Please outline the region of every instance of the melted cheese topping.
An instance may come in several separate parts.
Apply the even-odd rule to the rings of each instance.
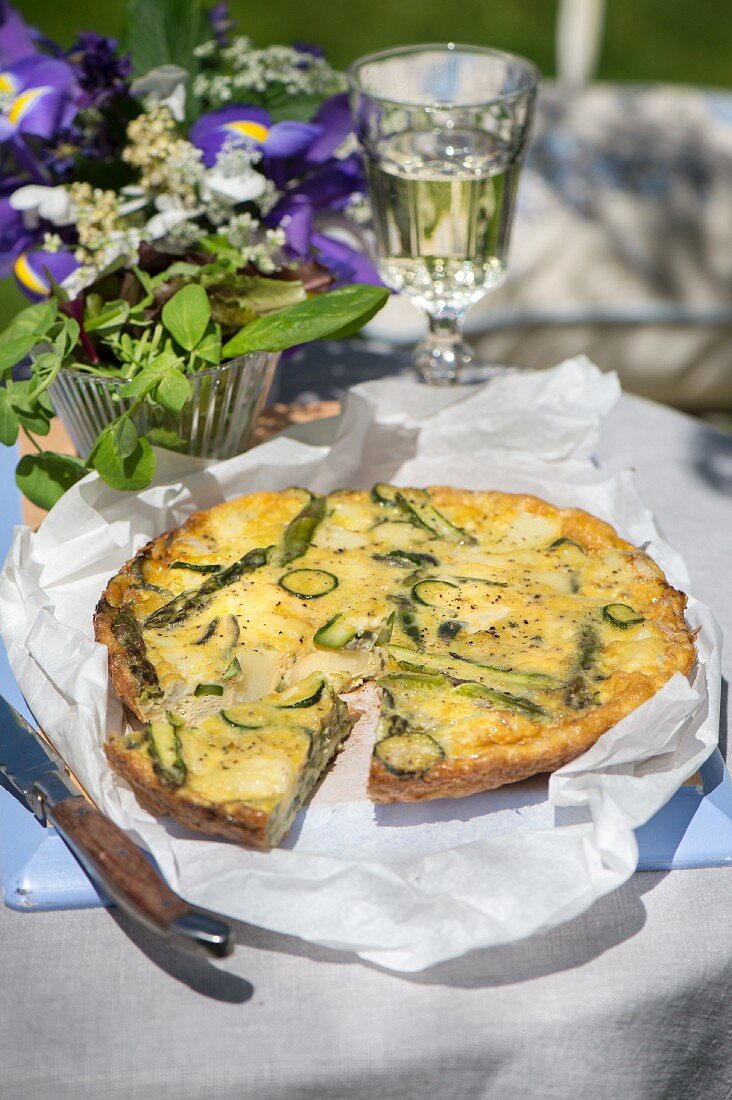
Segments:
[[[602,523],[578,512],[558,510],[533,498],[445,489],[409,492],[438,513],[414,510],[402,502],[382,503],[367,492],[342,491],[328,495],[324,514],[291,560],[287,530],[312,497],[296,488],[282,493],[257,493],[197,515],[116,579],[120,605],[133,611],[162,691],[162,700],[139,704],[141,713],[152,719],[172,710],[183,724],[179,733],[189,795],[210,803],[292,807],[333,750],[333,694],[383,674],[383,703],[375,756],[396,776],[410,777],[444,759],[477,759],[490,745],[522,744],[611,701],[633,676],[649,677],[655,687],[688,663],[691,644],[685,625],[669,610],[667,585],[656,565]],[[149,617],[185,592],[193,597],[214,573],[195,570],[231,565],[256,547],[271,547],[265,564],[218,588],[171,624]],[[327,690],[320,700],[277,711],[277,694],[315,674],[321,673]],[[266,698],[270,708],[267,728],[239,730],[226,722],[225,711]],[[295,570],[313,570],[315,593],[287,590],[287,574]]]

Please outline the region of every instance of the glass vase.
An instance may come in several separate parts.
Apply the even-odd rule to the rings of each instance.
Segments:
[[[138,434],[147,438],[151,444],[179,452],[207,458],[225,459],[242,452],[248,445],[257,419],[271,387],[279,353],[256,353],[234,359],[222,365],[187,375],[191,385],[191,395],[179,414],[170,414],[161,407],[145,401],[131,416]],[[128,379],[93,375],[65,368],[52,385],[50,393],[56,410],[80,457],[86,458],[98,434],[105,426],[133,404],[133,399],[123,397],[120,392]]]

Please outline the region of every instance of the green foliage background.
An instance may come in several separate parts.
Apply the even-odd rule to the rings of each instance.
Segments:
[[[411,42],[453,40],[494,46],[525,54],[534,60],[548,78],[554,74],[555,0],[354,0],[272,0],[263,2],[230,0],[232,15],[237,19],[240,32],[248,34],[259,45],[297,40],[324,45],[333,64],[343,68],[358,55],[374,49]],[[716,0],[607,0],[606,34],[598,74],[600,79],[637,82],[666,81],[713,86],[732,85],[732,20],[727,2]],[[69,45],[77,29],[88,28],[113,35],[119,34],[125,0],[108,0],[97,6],[85,0],[15,0],[25,19],[41,28],[50,37]],[[0,286],[0,319],[12,313],[16,300],[15,290]]]

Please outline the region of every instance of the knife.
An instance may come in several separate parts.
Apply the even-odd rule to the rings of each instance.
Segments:
[[[0,771],[43,825],[53,825],[83,868],[117,905],[137,921],[172,945],[197,955],[224,957],[233,951],[233,938],[230,926],[214,915],[190,905],[171,890],[158,872],[122,830],[86,800],[68,776],[62,760],[40,734],[0,695]]]

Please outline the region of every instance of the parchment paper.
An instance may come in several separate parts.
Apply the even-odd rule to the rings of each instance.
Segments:
[[[443,390],[399,380],[361,384],[349,393],[333,448],[316,447],[281,437],[226,462],[210,464],[160,451],[157,482],[138,496],[114,493],[93,474],[68,492],[35,533],[18,527],[0,578],[0,628],[14,673],[36,718],[100,808],[150,850],[172,886],[191,901],[248,922],[361,956],[393,970],[414,971],[479,947],[516,941],[572,918],[632,876],[638,857],[633,829],[647,820],[700,765],[717,743],[719,700],[719,631],[709,610],[691,598],[686,618],[698,632],[699,662],[689,682],[678,673],[660,692],[602,737],[592,749],[554,775],[467,798],[406,806],[373,806],[364,796],[370,745],[363,728],[358,727],[310,806],[301,814],[282,848],[265,854],[203,837],[141,811],[126,784],[108,771],[101,748],[106,732],[123,725],[122,707],[107,685],[106,651],[92,641],[92,610],[107,580],[145,541],[183,521],[191,512],[255,489],[280,489],[295,483],[323,492],[340,486],[367,487],[379,479],[409,485],[443,484],[535,493],[559,506],[579,506],[611,522],[624,537],[647,548],[675,586],[687,589],[688,577],[681,557],[665,543],[633,487],[630,473],[606,475],[591,461],[602,418],[619,396],[618,382],[581,357],[542,373],[513,373],[482,386]]]

